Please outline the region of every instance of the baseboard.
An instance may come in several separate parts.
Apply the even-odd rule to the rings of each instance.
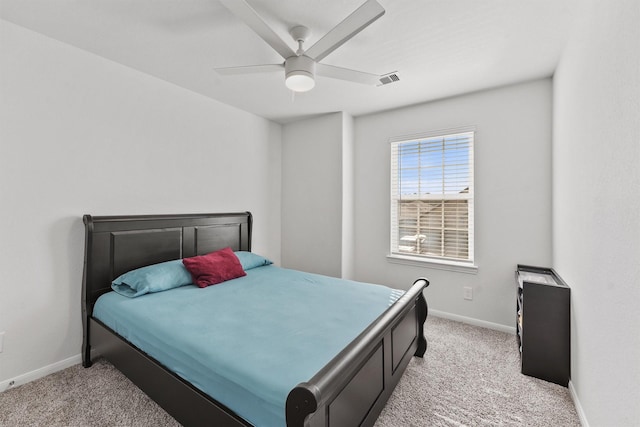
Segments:
[[[38,379],[80,363],[82,360],[80,354],[68,358],[60,361],[35,370],[4,381],[0,382],[0,392],[4,392],[8,389],[16,387]]]
[[[516,330],[515,326],[511,327],[491,322],[481,320],[441,311],[429,309],[429,315],[442,318],[456,321],[490,329],[508,333],[515,335],[516,334]]]
[[[586,415],[581,405],[575,389],[571,380],[570,380],[568,384],[568,388],[579,418],[582,427],[589,427],[589,424],[587,420]]]

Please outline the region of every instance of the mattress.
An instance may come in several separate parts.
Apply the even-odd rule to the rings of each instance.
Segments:
[[[298,384],[308,380],[324,366],[402,295],[402,291],[383,286],[350,281],[271,266],[249,269],[246,276],[205,288],[190,285],[129,299],[113,291],[101,296],[95,304],[93,316],[166,367],[256,426],[285,426],[285,404],[288,393]]]

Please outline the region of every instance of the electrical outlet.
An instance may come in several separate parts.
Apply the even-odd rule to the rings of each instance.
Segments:
[[[0,353],[2,353],[3,349],[3,339],[5,334],[4,330],[3,332],[0,332]]]
[[[463,290],[463,296],[465,300],[472,300],[473,298],[473,291],[472,287],[464,287]]]

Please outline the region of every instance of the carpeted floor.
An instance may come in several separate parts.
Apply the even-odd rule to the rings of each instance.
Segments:
[[[516,338],[512,335],[429,316],[425,328],[429,346],[424,359],[414,358],[374,427],[441,426],[581,426],[567,388],[520,374]],[[98,360],[91,369],[85,369],[78,365],[0,394],[0,426],[80,426],[87,427],[114,426],[149,427],[180,426],[175,421],[106,361]]]
[[[413,359],[378,420],[375,427],[418,426],[581,426],[568,388],[520,374],[520,359],[514,335],[429,316],[425,326],[428,343],[428,348],[424,359]]]

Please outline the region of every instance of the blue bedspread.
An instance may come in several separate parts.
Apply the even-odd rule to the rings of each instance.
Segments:
[[[202,289],[192,285],[129,299],[112,291],[101,296],[94,307],[93,316],[170,369],[256,426],[285,426],[285,397],[297,384],[308,380],[325,365],[404,293],[384,286],[348,281],[271,266],[249,269],[246,276]]]

